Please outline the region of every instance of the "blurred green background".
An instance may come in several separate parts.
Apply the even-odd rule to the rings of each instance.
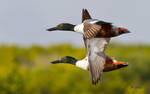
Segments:
[[[150,45],[125,45],[114,43],[109,45],[106,52],[108,55],[113,57],[119,61],[124,61],[129,63],[129,66],[125,68],[111,72],[103,73],[102,80],[98,85],[94,86],[91,84],[91,80],[88,71],[85,71],[72,65],[66,64],[58,64],[54,65],[49,63],[49,62],[54,60],[59,59],[64,56],[72,56],[78,59],[81,59],[85,57],[85,51],[84,47],[75,47],[69,44],[52,45],[48,46],[42,46],[34,45],[29,47],[10,45],[5,45],[1,44],[0,47],[0,94],[97,94],[95,93],[104,94],[150,94]]]

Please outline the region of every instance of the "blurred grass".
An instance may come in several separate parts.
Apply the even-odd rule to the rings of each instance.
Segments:
[[[96,86],[91,85],[91,80],[88,72],[73,66],[74,65],[63,64],[53,65],[49,63],[49,62],[60,58],[64,56],[72,56],[78,59],[81,59],[85,57],[85,48],[77,48],[72,46],[68,44],[62,44],[60,45],[53,45],[45,47],[40,46],[36,45],[29,47],[24,47],[12,45],[0,45],[0,94],[97,94],[95,93],[104,94],[150,94],[150,45],[132,45],[110,44],[106,52],[110,56],[111,56],[120,61],[125,61],[129,63],[129,66],[123,69],[110,72],[106,73],[103,73],[102,81]]]

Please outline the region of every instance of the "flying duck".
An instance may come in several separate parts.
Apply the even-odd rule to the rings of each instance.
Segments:
[[[130,33],[129,30],[126,29],[121,27],[117,27],[113,25],[111,24],[113,23],[101,21],[97,19],[92,19],[87,10],[85,9],[83,9],[82,12],[83,16],[82,17],[82,22],[81,24],[75,25],[68,23],[62,23],[58,25],[55,27],[47,29],[47,31],[56,31],[54,30],[69,31],[78,32],[83,34],[84,38],[97,38],[104,37],[108,38],[113,37],[126,33]]]
[[[101,75],[104,69],[105,63],[107,56],[105,54],[105,50],[109,42],[111,37],[113,37],[118,36],[122,34],[129,33],[129,31],[127,29],[114,26],[110,23],[102,21],[100,21],[96,19],[92,19],[87,10],[85,9],[83,9],[82,12],[82,23],[78,25],[74,25],[67,23],[59,24],[58,26],[48,29],[48,31],[60,30],[65,31],[70,31],[79,32],[83,34],[83,37],[86,50],[86,58],[84,58],[88,61],[90,74],[91,74],[92,82],[94,85],[97,84],[101,77]],[[82,64],[82,62],[80,62],[81,66]],[[78,65],[79,63],[79,62],[77,63]]]
[[[89,70],[89,63],[87,57],[86,57],[82,60],[78,60],[73,57],[69,56],[66,56],[64,57],[59,60],[53,61],[49,63],[56,64],[63,63],[70,64],[74,65],[84,70],[90,71]],[[128,63],[126,62],[119,62],[116,60],[110,57],[106,57],[104,67],[103,72],[107,72],[115,70],[126,67],[127,65],[128,67]]]

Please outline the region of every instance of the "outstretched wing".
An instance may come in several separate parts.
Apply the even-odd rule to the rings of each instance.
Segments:
[[[100,32],[101,28],[101,25],[93,24],[92,24],[89,22],[84,22],[84,34],[83,34],[85,38],[92,38],[96,37],[96,35]]]
[[[86,48],[86,53],[88,57],[90,72],[92,80],[92,83],[95,84],[100,80],[101,74],[104,68],[105,58],[106,57],[105,54],[105,49],[107,45],[108,44],[110,39],[108,38],[92,38],[93,36],[97,36],[96,35],[101,28],[100,24],[104,24],[102,22],[99,22],[95,23],[95,25],[85,24],[87,28],[85,28],[86,34],[84,35],[83,36],[84,43]],[[92,19],[89,13],[86,9],[83,9],[82,12],[82,22],[85,22],[83,21],[87,22],[85,20]]]
[[[107,46],[110,40],[110,38],[94,38],[90,39],[86,39],[87,41],[88,48],[87,46],[89,52],[88,52],[89,68],[92,79],[92,83],[95,84],[100,80],[101,75],[104,68],[105,60],[106,56],[105,53],[105,49]]]
[[[92,19],[88,11],[86,10],[88,9],[82,9],[82,23],[84,20],[91,19]]]
[[[100,32],[104,34],[110,32],[111,32],[112,26],[112,24],[107,22],[96,20],[98,19],[90,19],[86,20],[82,23],[84,23],[84,37],[87,38],[93,38],[97,36],[99,34],[97,33],[101,33]]]
[[[88,9],[82,9],[82,22],[86,21],[84,20],[92,19],[88,11],[86,10]],[[83,38],[86,49],[87,50],[87,43],[86,45],[87,42],[84,36]],[[87,52],[87,51],[86,51],[86,52]]]

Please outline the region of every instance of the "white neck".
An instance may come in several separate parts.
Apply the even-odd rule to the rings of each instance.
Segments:
[[[79,24],[74,27],[74,31],[77,32],[82,33],[83,35],[84,31],[84,24],[82,23],[83,24]]]
[[[85,57],[85,58],[76,62],[76,66],[85,70],[87,70],[89,65],[88,58],[89,57]]]

